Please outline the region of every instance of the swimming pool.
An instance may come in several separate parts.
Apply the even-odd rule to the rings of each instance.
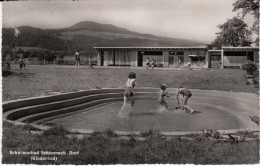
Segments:
[[[164,132],[193,131],[199,131],[202,129],[216,129],[220,130],[243,129],[257,127],[257,124],[251,121],[250,116],[258,116],[257,96],[253,94],[211,91],[191,90],[193,95],[187,104],[197,111],[192,114],[184,110],[174,108],[178,106],[176,99],[175,89],[168,89],[172,98],[165,99],[168,104],[169,111],[161,113],[159,112],[160,106],[157,101],[157,95],[154,89],[151,93],[147,92],[137,92],[136,97],[136,102],[131,113],[130,118],[118,118],[117,115],[123,104],[123,97],[120,101],[109,102],[102,106],[88,110],[69,116],[45,122],[43,125],[54,124],[58,124],[70,129],[97,130],[105,130],[109,129],[117,131],[145,131],[151,129],[155,129]],[[145,96],[141,96],[145,93]]]
[[[161,113],[158,111],[159,105],[157,101],[159,88],[137,88],[135,96],[136,102],[131,113],[130,118],[118,118],[117,115],[123,104],[123,95],[124,89],[107,89],[87,90],[56,95],[16,100],[3,103],[3,119],[6,119],[18,122],[35,124],[45,126],[62,125],[68,129],[89,130],[105,130],[110,129],[114,131],[124,131],[129,132],[144,131],[152,129],[164,132],[190,132],[199,131],[203,129],[232,130],[242,130],[249,129],[258,131],[258,125],[249,118],[253,116],[258,117],[258,95],[249,93],[237,93],[221,91],[207,90],[201,90],[191,89],[192,95],[188,102],[189,107],[190,106],[197,111],[193,114],[190,114],[184,110],[176,109],[177,105],[176,96],[176,88],[170,88],[166,89],[171,97],[165,99],[168,104],[169,111]]]

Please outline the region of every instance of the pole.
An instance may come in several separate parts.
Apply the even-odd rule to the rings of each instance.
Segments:
[[[15,28],[14,30],[14,34],[13,38],[14,36],[13,40],[14,40],[13,44],[13,48],[10,50],[14,50],[12,52],[13,59],[15,57],[14,53],[15,55]],[[15,58],[14,61],[15,63]]]
[[[14,31],[14,41],[13,46],[15,49],[15,28]]]

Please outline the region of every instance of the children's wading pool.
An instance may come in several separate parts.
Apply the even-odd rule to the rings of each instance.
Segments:
[[[187,132],[191,131],[196,132],[202,129],[233,130],[258,130],[258,124],[251,120],[252,118],[257,119],[258,115],[258,97],[256,94],[244,93],[238,93],[218,91],[204,90],[199,90],[191,89],[192,95],[187,104],[194,109],[196,113],[190,114],[184,110],[174,108],[178,106],[176,99],[176,89],[170,88],[166,89],[171,97],[164,100],[168,103],[169,112],[161,112],[159,108],[159,104],[157,100],[159,88],[138,88],[135,95],[136,101],[131,113],[130,118],[118,118],[117,115],[123,104],[123,99],[124,89],[109,89],[87,90],[49,96],[37,97],[3,102],[3,119],[19,122],[50,126],[54,125],[62,125],[69,129],[100,130],[127,131],[131,132],[136,131],[146,131],[151,129],[158,130],[162,132]],[[179,96],[181,101],[182,96]]]
[[[110,129],[116,131],[146,131],[150,129],[154,129],[163,132],[194,131],[199,131],[202,129],[212,129],[223,130],[256,128],[257,124],[250,119],[251,116],[258,116],[258,99],[255,94],[237,93],[213,91],[191,90],[193,96],[189,99],[188,104],[191,108],[195,109],[195,113],[191,114],[187,111],[180,109],[174,109],[179,105],[177,105],[175,89],[167,89],[171,97],[164,100],[168,103],[169,111],[161,113],[159,110],[160,106],[157,101],[157,96],[153,89],[153,94],[148,97],[140,97],[142,92],[138,92],[136,94],[136,101],[131,113],[130,118],[118,118],[117,115],[123,104],[123,98],[120,100],[106,103],[101,106],[69,116],[51,120],[43,123],[43,125],[58,124],[70,129],[101,130],[105,130]],[[182,95],[178,97],[182,100]],[[143,92],[144,93],[150,93],[148,92]]]

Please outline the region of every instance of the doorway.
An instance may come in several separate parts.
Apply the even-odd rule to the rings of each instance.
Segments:
[[[178,64],[179,66],[184,65],[184,57],[185,56],[181,55],[179,56],[178,57]]]
[[[138,51],[138,55],[137,64],[138,62],[137,66],[143,66],[143,53],[140,51]]]
[[[169,67],[174,67],[174,56],[173,55],[169,55],[169,61],[168,61],[169,63]]]
[[[100,65],[103,66],[104,64],[104,53],[105,52],[101,51],[101,61]]]

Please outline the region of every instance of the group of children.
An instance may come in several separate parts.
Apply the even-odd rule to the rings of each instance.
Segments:
[[[153,70],[156,63],[154,59],[150,59],[152,60],[150,62],[149,57],[147,57],[146,69],[147,68],[148,70],[150,66]]]
[[[122,118],[125,117],[129,118],[130,113],[135,102],[134,94],[135,94],[134,88],[136,84],[136,74],[132,72],[129,73],[128,79],[126,83],[126,86],[124,94],[124,104],[117,116]],[[178,106],[180,106],[179,96],[180,94],[183,95],[182,105],[182,109],[184,110],[186,109],[191,112],[190,113],[190,114],[194,113],[195,110],[188,106],[187,103],[192,94],[187,88],[183,88],[182,86],[179,86],[176,93],[177,103],[178,101]],[[158,101],[161,106],[167,110],[168,110],[168,104],[165,102],[164,97],[170,97],[168,94],[168,92],[166,92],[167,86],[166,84],[162,84],[160,87],[160,93],[159,91]],[[131,100],[131,104],[127,104],[127,100]]]
[[[80,50],[78,49],[75,54],[75,66],[76,68],[80,66]],[[95,68],[92,66],[92,56],[90,55],[88,59],[89,68],[93,68],[91,69]]]
[[[29,64],[28,60],[22,57],[20,57],[18,61],[18,62],[20,69],[22,69],[26,67],[26,63]],[[16,59],[12,62],[15,63]],[[9,65],[10,67],[10,62]]]
[[[181,86],[179,86],[176,93],[177,103],[178,101],[178,106],[180,105],[179,98],[179,94],[182,94],[183,96],[182,104],[182,108],[183,110],[186,109],[190,111],[190,114],[192,114],[195,110],[188,106],[187,104],[188,100],[192,95],[192,94],[189,89],[184,88]],[[170,97],[166,91],[167,85],[163,84],[162,84],[160,88],[161,88],[161,89],[159,93],[158,102],[167,109],[168,109],[168,105],[165,101],[164,98],[164,96],[169,97]]]

